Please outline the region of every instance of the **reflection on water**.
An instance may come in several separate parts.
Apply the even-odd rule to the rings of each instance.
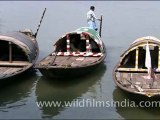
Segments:
[[[11,79],[3,88],[0,80],[0,119],[29,119],[39,119],[43,117],[56,118],[72,118],[83,119],[92,118],[112,119],[123,118],[160,118],[157,108],[101,108],[79,108],[75,109],[71,108],[45,108],[39,109],[36,104],[36,101],[45,100],[51,101],[52,99],[65,101],[66,100],[73,101],[74,99],[93,98],[103,100],[110,100],[112,99],[121,101],[126,98],[127,99],[133,100],[133,98],[142,98],[139,96],[134,96],[126,94],[122,91],[116,88],[112,76],[112,72],[115,65],[118,61],[123,51],[127,49],[130,44],[137,38],[150,35],[160,38],[160,19],[159,15],[160,11],[160,1],[1,1],[0,14],[0,32],[18,31],[29,27],[34,32],[35,32],[39,23],[42,14],[45,7],[47,8],[40,30],[37,37],[40,50],[38,61],[40,60],[52,51],[53,45],[60,36],[68,32],[87,25],[86,17],[86,13],[89,9],[89,5],[94,5],[96,8],[95,12],[97,16],[103,15],[102,39],[106,46],[107,50],[106,65],[107,63],[107,70],[103,69],[102,71],[94,73],[88,76],[77,79],[64,81],[52,80],[47,80],[43,77],[41,78],[37,75],[22,76],[19,81],[15,82],[16,79]]]
[[[143,96],[138,95],[129,93],[122,90],[118,88],[116,88],[113,93],[113,99],[116,103],[116,101],[122,102],[123,100],[123,103],[122,106],[126,105],[128,107],[123,107],[118,106],[116,107],[117,111],[117,113],[121,115],[123,118],[128,119],[158,119],[160,118],[159,109],[160,103],[157,104],[158,106],[156,107],[156,103],[153,103],[153,101],[159,102],[160,98],[156,97],[152,98],[150,98]],[[135,105],[139,105],[140,103],[141,102],[142,102],[142,106],[144,106],[146,103],[146,107],[133,107],[129,107],[129,104],[131,104],[131,101],[134,101]],[[142,101],[146,102],[144,105]],[[126,99],[126,102],[124,102],[125,101]]]
[[[59,79],[48,79],[44,77],[41,77],[37,84],[36,89],[37,102],[44,101],[59,101],[62,103],[60,107],[45,107],[45,106],[41,108],[42,110],[42,118],[51,118],[53,117],[65,109],[64,105],[64,101],[66,101],[71,102],[71,101],[79,98],[89,90],[89,88],[95,84],[96,84],[96,82],[100,80],[106,70],[106,68],[105,64],[103,64],[91,74],[80,78],[57,80]]]
[[[38,80],[38,76],[36,76],[34,71],[32,70],[30,71],[28,71],[16,77],[8,79],[4,81],[1,81],[0,85],[0,118],[16,118],[18,117],[23,118],[22,116],[20,117],[19,113],[16,112],[16,109],[18,112],[18,108],[20,110],[26,107],[27,106],[28,98],[31,97],[31,94],[34,90],[35,85],[37,78]],[[7,115],[10,114],[9,116]]]

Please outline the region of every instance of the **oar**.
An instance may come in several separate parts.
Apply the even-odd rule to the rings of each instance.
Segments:
[[[102,25],[102,16],[101,14],[100,23],[100,25],[99,34],[101,38]]]
[[[36,32],[34,36],[35,36],[35,39],[37,35],[41,24],[46,10],[46,7],[43,13],[39,24]]]

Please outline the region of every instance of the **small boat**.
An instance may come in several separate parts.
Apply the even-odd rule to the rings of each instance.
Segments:
[[[74,31],[68,33],[64,35],[54,44],[54,48],[53,52],[39,62],[35,67],[35,68],[39,69],[41,73],[48,77],[72,77],[79,76],[89,73],[87,72],[91,72],[96,68],[102,63],[106,56],[105,46],[103,42],[102,42],[98,33],[94,30],[87,27],[82,27]]]
[[[46,7],[44,10],[39,24],[37,30],[35,34],[29,29],[25,29],[20,31],[16,31],[5,33],[0,34],[0,73],[0,80],[3,79],[10,78],[14,76],[18,75],[26,71],[32,67],[34,66],[39,54],[39,50],[37,41],[36,40],[37,35],[43,19],[46,9]]]
[[[0,72],[0,79],[3,79],[11,77],[19,74],[27,70],[32,67],[35,63],[37,59],[39,52],[39,50],[37,42],[33,33],[30,29],[26,29],[22,31],[20,31],[10,32],[2,34],[0,34]]]
[[[113,72],[113,76],[114,80],[118,87],[119,87],[123,90],[128,92],[145,96],[151,97],[160,95],[160,40],[152,36],[147,36],[145,37],[139,38],[133,42],[127,50],[122,54],[118,63],[115,67]]]

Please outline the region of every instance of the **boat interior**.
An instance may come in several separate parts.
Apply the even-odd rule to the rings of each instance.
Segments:
[[[126,55],[122,58],[119,68],[135,68],[136,60],[136,50],[138,50],[138,68],[141,69],[147,69],[145,66],[145,61],[146,51],[145,46],[140,46],[136,48],[131,51]],[[157,46],[150,46],[150,52],[151,58],[152,68],[157,69],[158,67],[158,63],[159,47]]]
[[[0,46],[1,44],[0,51],[0,61],[7,61],[5,62],[9,61],[9,56],[11,53],[12,61],[28,61],[28,59],[26,55],[25,54],[25,53],[19,46],[15,44],[11,44],[7,41],[0,41]]]
[[[148,73],[148,69],[145,66],[146,48],[146,46],[144,45],[139,46],[134,49],[127,51],[122,55],[121,60],[115,71],[115,75],[117,82],[123,86],[125,88],[131,91],[134,90],[138,92],[146,91],[147,92],[154,93],[158,91],[160,91],[160,75],[157,70],[158,68],[158,62],[160,62],[159,53],[159,47],[156,45],[154,44],[149,46],[150,51],[152,68],[151,71],[151,78]],[[139,90],[138,88],[134,86],[138,86]],[[126,53],[128,54],[125,54]]]
[[[0,40],[0,46],[1,44],[0,51],[0,77],[4,77],[9,74],[13,74],[24,69],[27,66],[31,64],[29,61],[27,56],[23,50],[17,45],[12,43],[12,45],[10,42],[6,41]]]
[[[70,46],[70,51],[73,52],[78,52],[76,51],[82,52],[86,52],[86,38],[88,37],[83,34],[71,33],[73,34],[69,34]],[[56,46],[56,52],[67,52],[67,36],[62,37],[59,41],[58,39],[57,43],[55,44]],[[89,43],[91,46],[91,51],[94,52],[98,52],[96,53],[100,52],[100,49],[98,45],[93,39],[92,37],[88,36],[89,38]]]

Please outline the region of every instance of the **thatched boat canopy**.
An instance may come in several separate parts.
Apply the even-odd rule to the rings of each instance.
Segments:
[[[0,34],[0,79],[7,78],[15,75],[27,70],[28,69],[32,67],[35,63],[37,59],[39,52],[38,45],[36,40],[33,34],[30,30],[27,29],[23,31],[10,32],[2,34]]]
[[[8,52],[9,54],[9,44],[12,44],[12,52],[13,50],[12,57],[13,55],[13,60],[18,59],[18,57],[19,56],[21,56],[21,58],[19,58],[19,60],[25,60],[31,62],[36,58],[37,45],[31,40],[32,39],[22,33],[18,32],[12,32],[8,33],[0,35],[0,60],[8,60],[2,57],[9,55]]]

